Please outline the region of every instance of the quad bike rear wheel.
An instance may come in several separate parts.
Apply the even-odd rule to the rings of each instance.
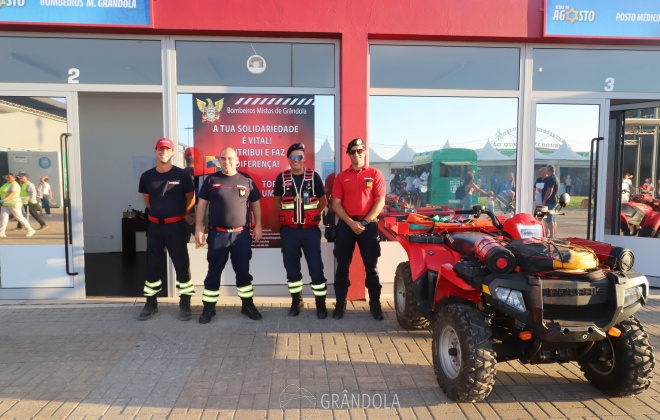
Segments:
[[[430,322],[421,314],[417,308],[417,304],[413,290],[411,270],[409,262],[402,262],[397,267],[394,282],[394,294],[395,298],[394,303],[397,320],[402,327],[407,330],[416,330],[426,328]]]
[[[481,401],[488,397],[494,385],[496,370],[496,357],[492,345],[492,333],[488,320],[472,305],[451,303],[444,306],[436,312],[433,327],[433,334],[432,351],[434,367],[438,383],[449,398],[460,402]]]
[[[588,381],[598,389],[607,394],[616,397],[622,397],[636,395],[650,387],[653,375],[654,363],[653,349],[641,323],[636,318],[632,317],[616,325],[621,332],[620,337],[612,337],[608,335],[607,338],[596,343],[593,349],[589,352],[578,362]]]

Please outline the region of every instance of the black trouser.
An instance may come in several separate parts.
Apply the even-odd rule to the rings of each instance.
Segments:
[[[187,224],[184,219],[178,222],[167,224],[163,224],[149,223],[147,230],[147,278],[145,286],[145,296],[154,295],[160,291],[162,287],[162,281],[159,273],[165,249],[167,250],[174,266],[176,274],[176,281],[181,293],[190,295],[194,294],[194,289],[189,286],[191,277],[189,267],[189,258],[187,244],[185,240],[187,233]]]
[[[43,218],[41,212],[41,206],[37,203],[30,203],[26,205],[23,205],[23,210],[24,208],[27,217],[27,210],[30,214],[41,226],[47,225]],[[17,225],[17,229],[20,229],[21,226],[19,222]]]
[[[379,296],[381,287],[377,267],[377,263],[381,253],[379,233],[378,232],[378,224],[374,222],[368,224],[363,232],[359,235],[355,234],[347,224],[340,219],[336,227],[337,234],[335,244],[334,253],[337,259],[337,266],[334,286],[336,296],[338,300],[345,300],[350,285],[349,274],[349,269],[352,259],[356,242],[359,247],[366,273],[365,285],[369,290],[371,295],[377,291]]]

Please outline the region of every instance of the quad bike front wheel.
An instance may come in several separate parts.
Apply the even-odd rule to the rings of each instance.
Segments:
[[[608,335],[606,339],[596,342],[594,347],[578,362],[587,380],[602,392],[615,397],[622,397],[640,394],[650,386],[652,381],[654,365],[653,349],[641,323],[636,318],[632,317],[616,325],[621,332],[620,337],[612,337]]]
[[[492,333],[488,320],[473,306],[466,304],[447,304],[437,311],[434,317],[432,351],[434,367],[438,383],[449,398],[460,402],[481,401],[488,397],[494,385],[496,370],[496,357],[492,345]]]
[[[394,303],[397,320],[402,327],[407,330],[414,330],[426,328],[429,324],[429,320],[421,314],[417,308],[417,304],[413,290],[411,270],[409,262],[402,262],[397,267],[394,282]]]

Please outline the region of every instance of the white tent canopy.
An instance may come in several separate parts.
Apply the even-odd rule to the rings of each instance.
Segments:
[[[331,172],[334,165],[334,149],[328,137],[321,147],[315,154],[314,167],[315,171],[325,179],[323,175],[327,176],[327,172]],[[325,175],[324,172],[324,163],[326,166],[330,164],[330,168],[326,168]]]
[[[558,161],[588,161],[589,159],[573,151],[565,140],[558,149],[552,153],[546,156],[547,159]]]
[[[368,160],[370,164],[377,163],[386,162],[386,160],[376,153],[373,148],[369,148]]]
[[[487,161],[501,162],[502,161],[510,161],[515,160],[515,157],[506,156],[500,152],[488,141],[481,149],[477,150],[477,160],[479,163]]]
[[[393,156],[386,161],[394,163],[400,162],[412,164],[413,157],[416,153],[413,149],[409,147],[407,140],[406,140],[400,150]]]
[[[315,159],[322,161],[327,161],[331,160],[334,161],[334,149],[328,137],[325,141],[319,150],[315,154]]]

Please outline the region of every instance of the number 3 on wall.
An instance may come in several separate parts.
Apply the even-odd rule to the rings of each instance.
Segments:
[[[614,84],[615,80],[613,77],[609,77],[605,79],[605,82],[604,91],[609,92],[613,91],[614,89]]]
[[[68,71],[68,75],[69,75],[68,79],[68,83],[71,84],[78,84],[79,82],[78,78],[80,74],[80,70],[76,68],[70,68]]]

